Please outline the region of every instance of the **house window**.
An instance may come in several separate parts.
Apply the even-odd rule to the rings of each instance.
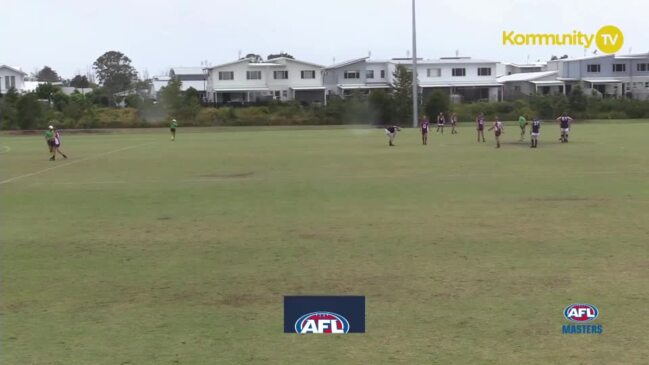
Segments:
[[[344,78],[347,79],[359,79],[360,77],[360,72],[358,71],[345,71],[344,74]]]
[[[637,65],[637,71],[640,72],[645,72],[649,71],[649,63],[640,63],[638,64]]]
[[[649,82],[645,82],[645,88],[649,88]]]
[[[217,74],[219,75],[219,80],[233,80],[234,78],[234,72],[232,71],[221,71]]]
[[[599,73],[600,71],[600,64],[588,64],[587,67],[587,72],[590,73]]]
[[[484,68],[480,67],[482,68],[478,68],[478,76],[491,76],[491,68]]]
[[[385,70],[380,70],[380,76],[383,80],[385,77]]]
[[[441,69],[439,68],[428,68],[427,71],[427,77],[440,77],[441,75]]]
[[[287,98],[287,90],[282,90],[282,94],[283,98]]]
[[[302,71],[301,72],[301,78],[304,79],[315,79],[315,71],[313,70],[304,70]]]
[[[466,74],[466,69],[464,68],[453,68],[452,71],[452,76],[457,77],[464,77]]]
[[[613,69],[613,72],[625,72],[626,70],[626,65],[624,64],[614,64],[612,65]]]
[[[5,89],[10,90],[8,89],[15,88],[15,76],[5,76]]]
[[[261,71],[247,71],[246,76],[247,76],[247,80],[261,80],[262,76],[262,75]]]
[[[288,71],[273,71],[274,79],[288,79]]]
[[[366,73],[366,78],[369,79],[374,79],[374,70],[367,70]]]
[[[514,91],[519,92],[521,91],[521,87],[519,86],[514,86]]]

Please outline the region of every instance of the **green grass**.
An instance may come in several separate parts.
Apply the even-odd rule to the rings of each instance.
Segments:
[[[487,144],[475,143],[473,129],[463,126],[457,136],[432,134],[430,146],[422,147],[416,130],[406,130],[397,137],[397,147],[389,148],[382,130],[366,129],[293,130],[279,129],[192,132],[181,127],[177,142],[171,144],[165,131],[138,133],[64,136],[64,148],[72,158],[49,163],[42,137],[0,137],[0,202],[1,241],[0,364],[326,364],[646,364],[649,357],[647,287],[649,248],[649,124],[576,124],[570,144],[557,143],[558,127],[545,125],[539,150],[517,142],[518,128],[508,127],[503,148],[494,150],[491,134]],[[283,294],[355,294],[367,297],[367,334],[332,336],[301,336],[282,333]],[[561,335],[564,307],[578,301],[599,306],[603,335]]]

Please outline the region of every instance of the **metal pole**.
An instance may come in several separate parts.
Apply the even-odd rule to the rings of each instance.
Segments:
[[[417,65],[416,36],[416,19],[415,4],[415,0],[412,0],[412,57],[412,68],[413,66],[412,75],[412,80],[413,90],[412,94],[413,104],[413,128],[418,128],[418,88]]]

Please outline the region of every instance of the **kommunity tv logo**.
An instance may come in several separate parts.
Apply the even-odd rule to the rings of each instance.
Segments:
[[[511,30],[502,32],[502,44],[505,46],[580,46],[587,49],[593,47],[593,44],[603,53],[609,54],[618,52],[622,47],[624,43],[624,34],[617,26],[611,25],[604,25],[595,33],[589,33],[576,30],[566,33],[521,33]]]

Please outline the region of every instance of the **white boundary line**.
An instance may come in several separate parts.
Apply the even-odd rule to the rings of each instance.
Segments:
[[[11,147],[7,146],[1,146],[0,147],[2,147],[3,151],[0,151],[0,154],[9,153],[11,151]]]
[[[99,154],[94,156],[88,157],[78,160],[71,161],[66,163],[47,168],[34,172],[17,176],[4,180],[0,181],[0,185],[4,184],[24,178],[40,174],[48,171],[75,164],[90,160],[96,158],[101,157],[120,152],[152,144],[157,142],[149,142],[147,143],[141,144],[122,148],[115,150]]]

